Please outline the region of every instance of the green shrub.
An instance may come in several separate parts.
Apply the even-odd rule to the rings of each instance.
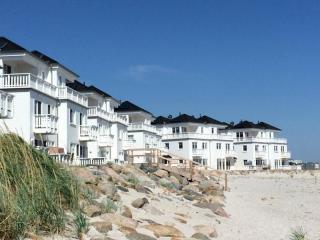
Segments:
[[[106,198],[102,201],[102,205],[105,212],[108,213],[116,212],[118,208],[118,207],[112,199]]]
[[[38,151],[26,143],[18,136],[14,134],[0,134],[0,232],[0,239],[18,239],[27,231],[37,232],[38,230],[50,232],[57,232],[64,229],[65,221],[64,209],[69,209],[73,210],[78,208],[78,197],[79,187],[77,182],[68,171],[60,165],[55,163],[46,153]]]
[[[129,175],[126,180],[131,183],[135,186],[139,184],[139,179],[132,175]]]
[[[300,229],[294,230],[293,231],[290,237],[290,240],[307,240],[307,236],[306,231],[305,233],[302,227],[298,228]]]

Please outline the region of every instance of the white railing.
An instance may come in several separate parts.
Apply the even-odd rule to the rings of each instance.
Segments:
[[[94,157],[92,158],[77,158],[77,160],[80,164],[80,166],[97,165],[103,165],[107,163],[108,162],[108,158],[104,157]]]
[[[37,77],[32,74],[28,73],[15,73],[13,74],[4,74],[0,75],[0,88],[4,89],[23,88],[32,88],[36,90],[51,96],[53,97],[57,97],[57,87]]]
[[[113,145],[113,141],[114,137],[113,135],[102,135],[100,134],[98,138],[98,145],[101,146],[111,146]]]
[[[111,113],[107,111],[102,109],[99,107],[89,107],[88,112],[88,117],[99,117],[105,119],[105,120],[113,122],[117,120],[117,115],[115,113]]]
[[[72,158],[71,154],[50,154],[50,155],[53,159],[54,160],[59,163],[67,165],[76,165],[76,162]]]
[[[84,95],[76,91],[69,87],[65,86],[66,87],[60,87],[58,93],[59,100],[60,99],[67,99],[75,102],[86,107],[88,106],[88,100],[87,96]]]
[[[124,125],[128,125],[129,123],[129,119],[125,116],[121,116],[117,115],[117,122],[118,122]]]
[[[130,123],[128,127],[128,131],[146,131],[151,132],[156,134],[160,134],[160,130],[159,132],[158,129],[154,126],[143,123]]]
[[[96,126],[91,125],[93,126],[91,126],[84,125],[80,126],[80,139],[85,141],[88,140],[96,140],[98,136],[98,127]]]
[[[211,140],[215,139],[217,140],[221,140],[232,141],[232,137],[227,135],[213,134],[207,134],[195,133],[187,132],[185,133],[166,134],[164,134],[162,138],[163,140],[180,139],[196,139]]]
[[[206,149],[192,149],[192,154],[195,155],[204,155],[209,151]]]
[[[248,142],[265,143],[274,143],[283,144],[287,144],[287,139],[283,138],[265,138],[249,137],[246,137],[242,138],[234,138],[235,142]]]
[[[58,117],[50,114],[42,114],[40,115],[35,115],[34,118],[35,122],[34,123],[34,128],[35,132],[46,133],[53,133],[57,132],[57,125]]]

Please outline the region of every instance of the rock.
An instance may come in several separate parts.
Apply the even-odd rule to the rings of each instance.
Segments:
[[[128,218],[132,218],[132,213],[129,207],[125,206],[124,206],[122,210],[121,215]]]
[[[200,191],[207,193],[208,192],[213,190],[214,191],[220,190],[220,185],[216,182],[212,180],[204,180],[199,183],[199,187]]]
[[[201,233],[196,233],[191,236],[191,237],[195,239],[204,240],[209,240],[211,239],[207,236]]]
[[[221,204],[217,202],[212,203],[210,202],[200,202],[193,204],[193,205],[200,208],[205,208],[209,209],[214,213],[216,213],[214,212],[218,210],[217,209],[222,207],[222,204]]]
[[[216,230],[212,227],[205,225],[197,225],[193,227],[194,230],[198,233],[199,233],[203,234],[212,238],[216,238],[218,236]]]
[[[96,181],[96,177],[88,168],[78,167],[74,167],[76,168],[72,168],[72,172],[76,178],[83,182],[91,183],[95,183]]]
[[[164,213],[155,207],[148,204],[147,204],[143,206],[143,209],[152,215],[159,216],[165,215],[164,214]]]
[[[149,230],[152,231],[157,238],[162,237],[178,237],[183,238],[184,236],[182,232],[176,228],[172,226],[166,225],[155,224],[145,225],[144,227]]]
[[[182,189],[182,191],[190,191],[197,192],[198,194],[199,190],[199,187],[197,185],[193,184],[191,184],[184,186]]]
[[[118,230],[125,234],[125,235],[130,234],[136,232],[136,230],[132,228],[122,226],[122,228],[121,226]]]
[[[115,171],[112,169],[106,166],[101,166],[101,170],[108,176],[111,178],[114,183],[121,184],[123,186],[130,186],[131,184],[129,183]]]
[[[108,167],[115,171],[116,173],[120,174],[122,172],[123,168],[123,167],[118,164],[110,163],[108,163]]]
[[[153,193],[152,192],[149,188],[145,187],[140,184],[137,184],[135,187],[136,191],[142,193],[149,194]]]
[[[109,181],[102,181],[104,182],[100,182],[97,187],[100,191],[101,193],[105,195],[109,198],[112,198],[116,192],[117,190],[114,183]]]
[[[122,186],[117,186],[117,190],[118,189],[124,192],[128,192],[130,191],[126,188]]]
[[[131,233],[126,235],[126,239],[127,238],[130,240],[156,240],[156,238],[151,237],[147,235],[135,232],[133,232]]]
[[[173,218],[181,223],[185,224],[188,222],[186,220],[181,218],[175,217]]]
[[[98,216],[102,214],[102,212],[99,206],[91,204],[89,205],[85,205],[83,208],[83,212],[89,217],[94,217]]]
[[[184,198],[190,201],[192,201],[196,199],[196,197],[191,195],[185,195],[187,194],[183,195]]]
[[[94,227],[95,227],[96,230],[101,233],[106,233],[112,230],[112,224],[109,222],[104,222],[100,221],[98,222],[94,222],[90,224]]]
[[[135,200],[130,204],[134,207],[137,208],[142,208],[146,203],[150,203],[149,202],[147,198],[139,198]]]
[[[120,226],[124,227],[128,227],[134,229],[138,226],[138,222],[130,218],[125,217],[117,214],[109,213],[105,213],[107,214],[102,214],[99,218],[99,221],[105,221],[109,223],[111,223]],[[94,221],[98,221],[98,220],[94,219],[91,220]]]
[[[171,182],[178,186],[179,184],[180,186],[180,181],[174,176],[170,176],[170,178],[169,178]]]
[[[169,176],[168,172],[164,170],[160,169],[157,170],[157,171],[152,174],[156,175],[156,176],[161,178],[168,177]]]
[[[222,207],[218,207],[214,212],[215,214],[223,217],[227,217],[228,219],[229,216],[226,212]]]
[[[89,227],[87,234],[86,232],[86,237],[87,235],[90,239],[94,238],[93,239],[104,237],[105,236],[94,228],[96,227],[90,226]]]

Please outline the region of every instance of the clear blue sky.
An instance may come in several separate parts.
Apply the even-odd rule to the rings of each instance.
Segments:
[[[287,0],[249,1],[245,0],[219,1],[184,0],[132,1],[75,0],[35,1],[12,1],[1,1],[1,20],[0,34],[19,43],[29,49],[37,49],[51,56],[72,69],[81,76],[82,81],[96,85],[120,100],[128,99],[158,115],[176,114],[183,112],[196,115],[207,114],[222,121],[235,121],[246,119],[254,121],[263,120],[271,123],[283,129],[282,134],[289,138],[289,145],[295,159],[312,160],[319,160],[320,108],[320,1],[316,0],[303,1]]]

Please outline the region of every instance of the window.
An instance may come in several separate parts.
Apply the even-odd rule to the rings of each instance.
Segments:
[[[236,135],[237,138],[243,138],[243,132],[237,132]]]
[[[192,142],[192,149],[197,149],[197,142]]]
[[[70,124],[75,124],[74,111],[71,109],[70,108],[69,113]]]
[[[51,114],[51,106],[49,104],[47,107],[47,114]]]
[[[181,129],[183,133],[186,133],[187,132],[187,128],[186,127],[182,127]]]
[[[216,133],[215,132],[214,128],[211,128],[211,129],[212,134]]]
[[[278,152],[278,146],[274,146],[274,152]]]
[[[204,142],[202,144],[202,149],[207,149],[207,144],[208,143]]]
[[[263,151],[266,151],[266,145],[263,145],[262,147]]]
[[[8,103],[7,107],[8,117],[13,117],[13,99],[12,98],[8,98]]]
[[[180,131],[179,132],[179,127],[174,127],[172,128],[172,132],[173,134],[177,133],[177,135]]]
[[[35,107],[34,112],[36,115],[40,115],[41,113],[42,107],[42,103],[41,102],[36,100],[35,103]]]
[[[217,150],[221,149],[221,143],[216,143],[216,149],[219,149]]]
[[[246,152],[247,152],[247,145],[243,145],[243,151]]]
[[[246,139],[247,138],[249,137],[249,133],[247,132],[245,132]]]
[[[165,148],[169,149],[169,143],[165,143]]]
[[[285,146],[281,146],[281,152],[285,152]]]
[[[179,149],[183,149],[183,142],[179,142]]]
[[[10,65],[4,64],[3,69],[4,67],[4,74],[11,74],[12,73],[12,69]]]
[[[60,87],[63,85],[62,82],[62,78],[63,77],[59,76],[59,83],[58,83]]]
[[[83,114],[81,113],[80,112],[79,117],[80,125],[83,125]]]
[[[228,142],[226,145],[226,151],[229,151],[230,149],[230,144]]]
[[[255,145],[255,151],[258,152],[259,150],[259,145]]]

